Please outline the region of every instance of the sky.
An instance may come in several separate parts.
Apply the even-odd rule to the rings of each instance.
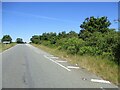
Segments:
[[[118,3],[116,2],[3,2],[2,5],[2,34],[0,37],[1,39],[3,35],[7,35],[6,34],[11,36],[14,42],[16,39],[17,38],[22,38],[23,40],[24,41],[29,42],[30,38],[34,35],[40,35],[45,32],[54,32],[58,33],[64,31],[68,32],[72,30],[78,33],[80,32],[80,25],[85,19],[86,18],[92,16],[96,17],[107,16],[109,21],[113,24],[109,27],[112,28],[118,28],[118,24],[114,22],[113,21],[113,20],[118,18]]]

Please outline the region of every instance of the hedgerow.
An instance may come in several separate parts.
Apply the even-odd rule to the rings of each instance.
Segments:
[[[104,58],[108,58],[108,59],[113,61],[118,64],[120,56],[120,40],[119,42],[120,36],[119,31],[117,31],[114,29],[109,28],[109,27],[111,24],[111,22],[106,18],[108,17],[102,17],[96,18],[92,16],[93,17],[86,18],[85,20],[80,26],[81,29],[79,33],[74,32],[76,31],[71,31],[67,33],[64,31],[57,34],[53,32],[48,33],[44,33],[41,35],[35,35],[30,39],[32,43],[41,44],[45,45],[46,46],[52,47],[56,47],[60,50],[64,50],[65,51],[69,54],[73,54],[84,55],[86,54],[94,56],[100,56]]]

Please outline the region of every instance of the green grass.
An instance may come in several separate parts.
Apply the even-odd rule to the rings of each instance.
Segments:
[[[15,44],[16,46],[16,43],[6,44],[4,44],[0,43],[0,52],[1,52],[14,46]]]
[[[108,80],[113,83],[117,85],[118,85],[118,65],[117,65],[113,62],[109,60],[105,59],[101,59],[100,57],[95,57],[86,55],[82,56],[78,55],[72,55],[68,54],[64,51],[61,51],[56,48],[52,48],[45,46],[41,45],[31,44],[34,46],[42,49],[54,55],[64,59],[73,64],[77,64],[76,63],[81,67],[84,68],[93,73],[101,77],[106,80]]]

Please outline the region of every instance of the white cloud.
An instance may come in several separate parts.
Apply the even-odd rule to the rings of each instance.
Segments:
[[[76,21],[71,21],[73,20],[69,21],[71,20],[65,20],[52,17],[46,16],[37,15],[33,14],[20,12],[14,11],[9,11],[3,10],[3,12],[11,13],[24,16],[36,18],[42,19],[46,19],[51,20],[64,22],[71,23],[80,23]]]

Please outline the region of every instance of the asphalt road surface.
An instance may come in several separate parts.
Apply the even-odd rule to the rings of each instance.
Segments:
[[[104,88],[116,88],[118,87],[108,81],[105,81],[101,78],[89,72],[84,69],[79,67],[76,65],[72,65],[65,61],[48,53],[37,48],[29,44],[19,44],[7,50],[2,53],[2,88],[101,88],[101,90],[104,90]]]

